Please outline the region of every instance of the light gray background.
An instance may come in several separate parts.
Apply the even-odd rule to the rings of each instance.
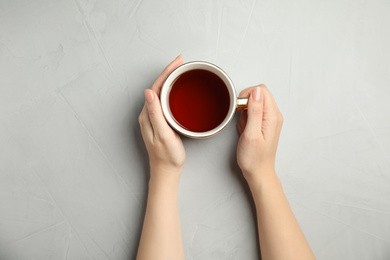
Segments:
[[[147,156],[140,133],[137,118],[144,102],[143,90],[149,87],[165,66],[181,52],[185,61],[202,60],[213,62],[228,72],[239,91],[249,86],[264,83],[268,85],[285,117],[277,158],[277,170],[293,210],[315,254],[318,259],[390,259],[390,1],[376,1],[252,1],[84,0],[0,0],[0,259],[135,259],[145,207],[148,175]],[[186,258],[194,260],[209,259],[258,259],[255,220],[248,190],[237,166],[235,150],[238,137],[235,126],[236,119],[220,135],[204,140],[183,139],[187,155],[186,166],[180,182],[179,205]]]

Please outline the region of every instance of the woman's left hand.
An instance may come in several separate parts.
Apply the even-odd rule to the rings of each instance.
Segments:
[[[162,85],[171,72],[183,63],[183,59],[180,54],[176,59],[169,64],[153,84],[151,89],[145,90],[145,104],[139,116],[139,122],[144,142],[146,146],[149,156],[151,175],[151,179],[156,178],[164,178],[175,177],[179,178],[184,166],[185,156],[185,152],[183,144],[178,134],[169,126],[164,117],[160,103],[159,97]]]

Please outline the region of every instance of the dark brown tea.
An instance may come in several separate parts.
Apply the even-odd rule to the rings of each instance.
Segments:
[[[197,69],[188,71],[180,75],[173,83],[169,97],[169,104],[171,112],[177,123],[187,130],[195,132],[205,132],[214,129],[223,122],[228,113],[230,104],[229,92],[224,82],[216,75],[209,71],[201,69]]]

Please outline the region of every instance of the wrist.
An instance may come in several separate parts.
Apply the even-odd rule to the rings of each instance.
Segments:
[[[184,168],[184,161],[183,163],[169,162],[165,160],[153,160],[150,158],[149,162],[151,174],[156,173],[160,175],[180,175]]]
[[[255,182],[260,182],[268,180],[266,179],[277,177],[275,169],[274,164],[267,164],[259,167],[257,166],[250,169],[243,169],[242,172],[244,177],[248,183]]]
[[[249,181],[248,180],[248,184],[252,194],[254,195],[254,198],[258,198],[263,196],[265,194],[269,194],[267,195],[274,194],[275,192],[279,193],[280,191],[283,192],[283,190],[281,182],[278,176],[274,173],[263,177],[261,178],[254,178]]]
[[[156,196],[162,198],[173,197],[177,197],[179,186],[179,180],[173,179],[169,179],[165,178],[165,179],[161,178],[157,178],[151,177],[149,181],[149,196]]]
[[[153,174],[150,178],[148,188],[148,204],[161,209],[164,208],[164,211],[167,210],[167,207],[171,207],[172,205],[176,205],[178,197],[179,183],[179,178],[159,178],[162,177],[157,175],[153,176]]]
[[[275,169],[273,165],[267,165],[269,166],[263,165],[265,166],[255,168],[255,169],[251,170],[243,171],[243,175],[251,189],[261,189],[266,186],[278,184],[280,183],[280,181],[276,173]]]
[[[149,186],[151,187],[162,186],[170,188],[174,188],[178,187],[179,182],[181,173],[181,170],[177,169],[178,170],[173,170],[155,169],[151,168],[150,175]]]
[[[154,176],[158,176],[170,178],[175,177],[179,178],[184,168],[184,165],[175,165],[164,163],[157,163],[150,161],[150,173],[151,177]]]

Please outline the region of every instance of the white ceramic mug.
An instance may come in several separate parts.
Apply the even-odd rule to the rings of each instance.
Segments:
[[[177,68],[168,76],[163,85],[161,91],[161,95],[160,95],[162,110],[165,117],[170,126],[179,133],[190,138],[203,138],[213,136],[221,131],[229,124],[237,110],[242,110],[247,108],[248,98],[237,97],[236,91],[233,82],[226,73],[222,69],[211,63],[202,61],[195,61],[186,63]],[[228,112],[224,120],[218,126],[211,130],[204,132],[194,132],[184,128],[176,121],[171,112],[169,104],[169,97],[172,86],[176,79],[182,74],[191,70],[197,70],[199,69],[208,71],[218,76],[224,83],[228,91],[230,100],[230,104]]]

